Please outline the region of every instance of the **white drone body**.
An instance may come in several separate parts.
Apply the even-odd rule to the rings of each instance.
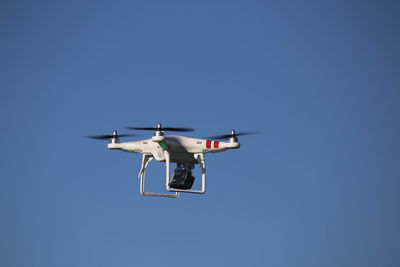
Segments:
[[[180,193],[187,193],[204,194],[206,191],[206,174],[205,153],[211,153],[222,152],[231,149],[238,149],[240,146],[237,136],[243,134],[236,134],[233,129],[231,134],[223,137],[228,138],[228,142],[191,138],[177,135],[165,136],[163,129],[176,129],[174,128],[163,128],[158,123],[152,138],[143,140],[119,143],[119,137],[129,135],[118,135],[116,131],[110,136],[94,136],[90,138],[102,139],[109,138],[111,142],[106,146],[112,150],[120,150],[126,152],[142,154],[142,162],[139,174],[140,184],[140,193],[144,196],[178,197]],[[145,173],[149,163],[153,159],[160,162],[165,162],[166,166],[166,171],[165,184],[166,190],[170,193],[154,193],[145,191]],[[202,178],[201,189],[192,191],[191,187],[182,188],[175,186],[171,183],[170,164],[175,163],[178,165],[173,178],[179,175],[179,170],[183,170],[187,175],[188,172],[191,177],[191,169],[193,169],[195,164],[199,164],[201,169]],[[146,129],[144,128],[130,128],[133,129]]]

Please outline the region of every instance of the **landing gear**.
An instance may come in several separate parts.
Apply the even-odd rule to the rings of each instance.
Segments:
[[[146,169],[149,163],[153,159],[153,155],[143,154],[141,171],[139,172],[140,186],[140,193],[145,196],[155,196],[176,198],[179,197],[180,192],[187,193],[204,194],[206,191],[206,171],[204,153],[194,154],[195,159],[197,160],[200,166],[201,170],[201,190],[191,190],[194,180],[192,173],[192,169],[194,168],[194,164],[186,164],[178,163],[171,181],[170,174],[170,156],[168,151],[164,149],[164,153],[166,165],[166,175],[165,182],[166,190],[173,193],[171,194],[145,192],[145,175]]]

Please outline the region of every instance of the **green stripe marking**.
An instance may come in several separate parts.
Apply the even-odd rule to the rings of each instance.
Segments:
[[[164,150],[167,150],[168,149],[168,145],[163,141],[159,142],[160,147]]]

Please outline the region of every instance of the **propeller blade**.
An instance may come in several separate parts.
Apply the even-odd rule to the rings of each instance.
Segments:
[[[132,134],[122,134],[120,135],[100,135],[88,136],[84,136],[91,139],[103,140],[106,140],[112,138],[129,137],[141,136],[142,135]]]
[[[185,128],[169,127],[163,127],[162,129],[165,131],[169,131],[184,132],[191,132],[195,130],[191,128]]]
[[[135,130],[155,130],[155,128],[153,127],[125,127],[126,129]]]
[[[118,135],[118,137],[132,137],[141,136],[143,135],[135,134],[120,134],[122,135]]]
[[[112,136],[113,135],[97,135],[93,136],[86,136],[84,137],[92,139],[103,140],[110,139]]]
[[[191,132],[195,130],[191,128],[187,128],[169,127],[134,127],[125,127],[126,129],[135,130],[141,130],[162,131],[167,131],[184,132]]]
[[[220,135],[214,136],[206,137],[206,139],[214,139],[219,140],[233,138],[239,136],[252,135],[260,133],[258,132],[241,132],[237,133],[233,133],[224,135]]]

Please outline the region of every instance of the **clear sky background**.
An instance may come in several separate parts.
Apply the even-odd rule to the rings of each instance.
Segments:
[[[400,174],[399,109],[400,63],[399,4],[395,1],[14,1],[2,1],[0,5],[0,99],[1,103],[0,258],[0,266],[76,267],[129,266],[353,266],[400,266]],[[263,134],[240,138],[242,149],[207,156],[208,172],[208,192],[204,195],[184,195],[178,199],[143,197],[139,194],[137,175],[140,167],[140,155],[106,150],[107,142],[85,139],[84,135],[107,134],[115,129],[125,133],[123,126],[154,126],[158,122],[171,126],[194,127],[197,131],[187,136],[200,137],[228,133],[231,129],[259,131]],[[163,188],[163,164],[153,162],[148,174],[150,190],[157,191]]]

